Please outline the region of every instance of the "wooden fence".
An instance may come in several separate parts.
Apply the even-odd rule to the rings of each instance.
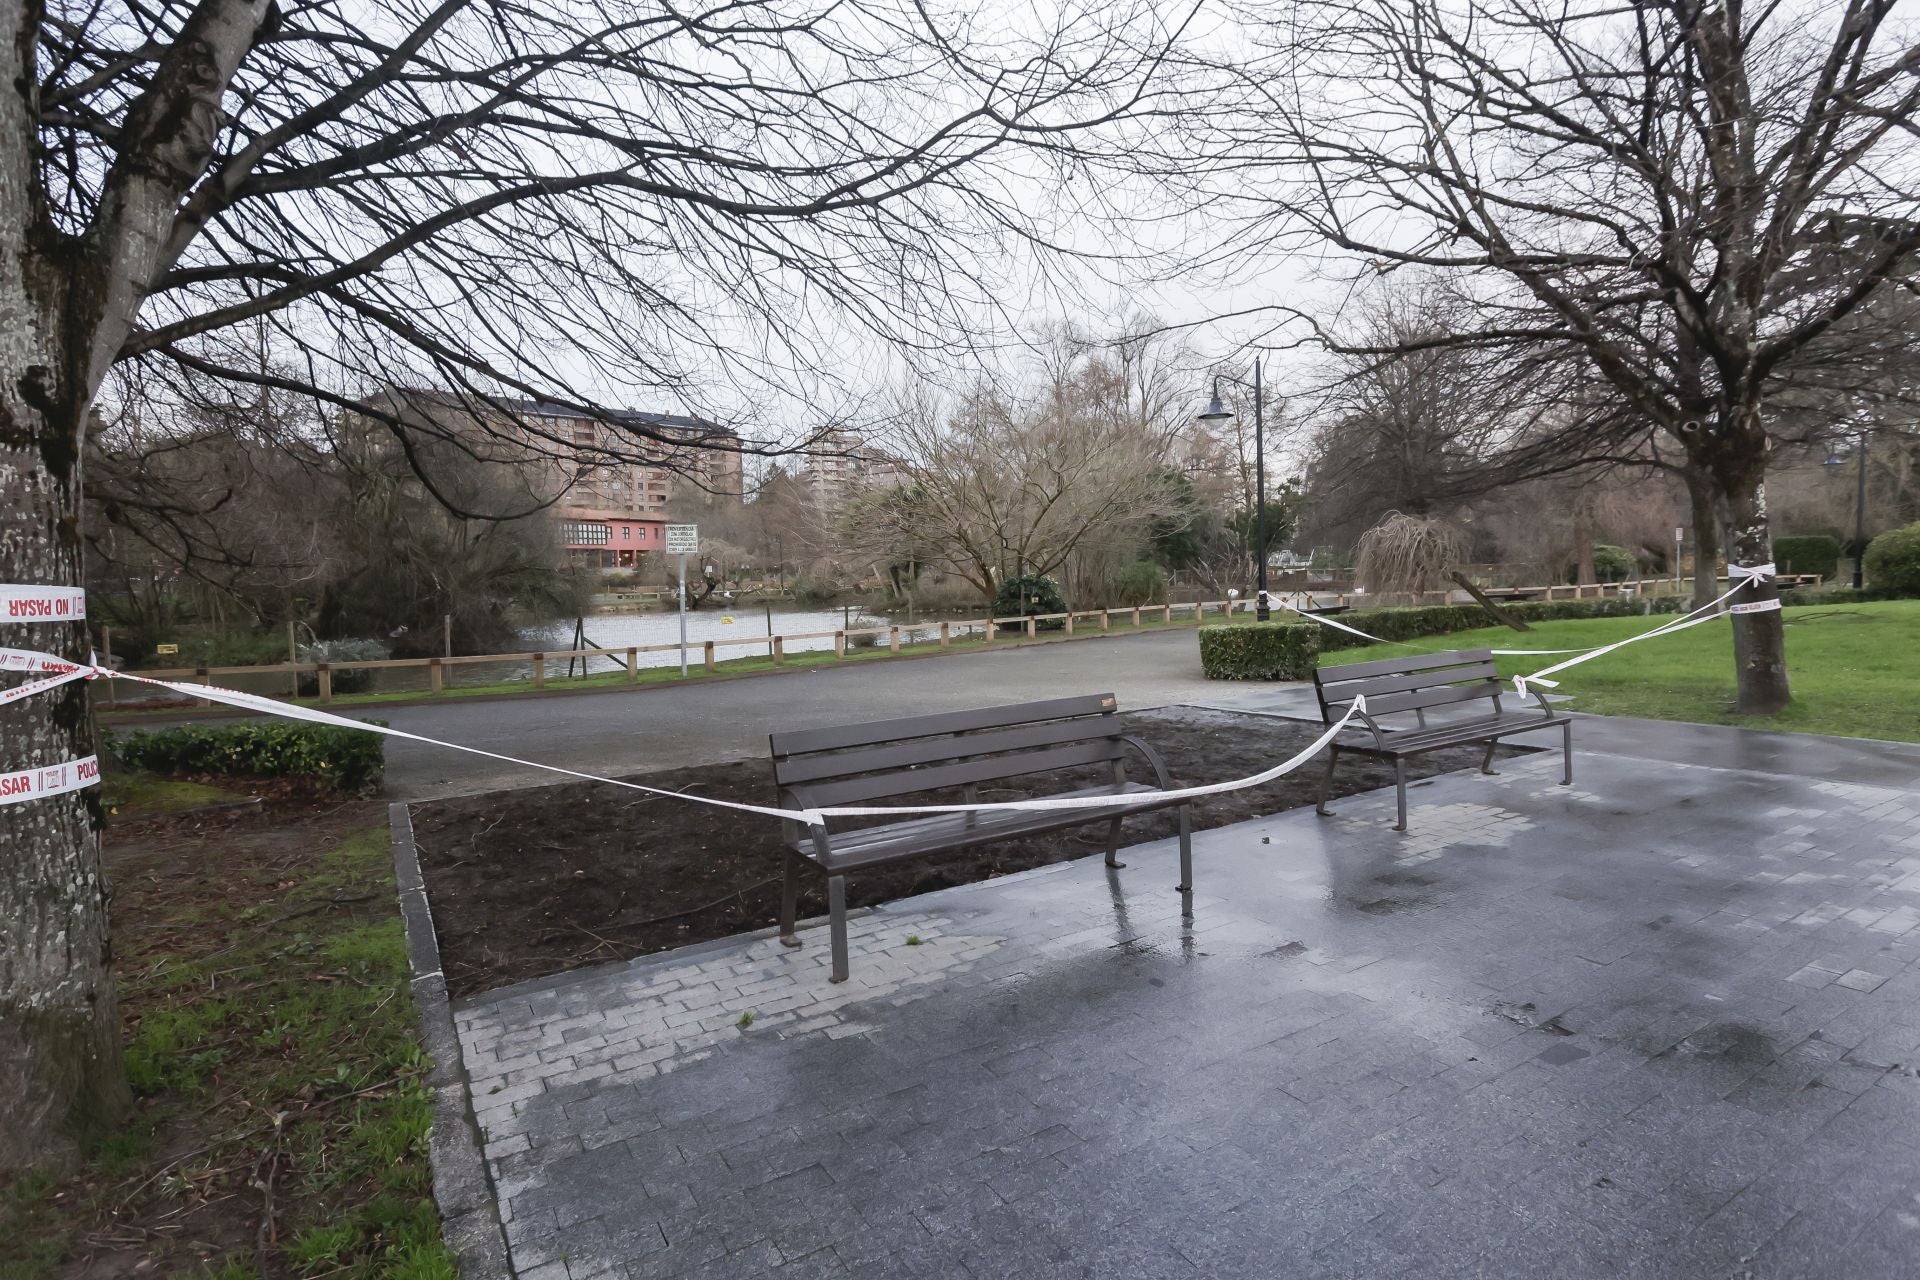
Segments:
[[[1111,633],[1117,623],[1133,630],[1156,618],[1161,625],[1253,611],[1254,600],[1243,596],[1230,601],[1205,601],[1024,616],[938,621],[774,635],[748,635],[687,642],[689,662],[698,664],[704,673],[715,673],[722,649],[747,647],[766,648],[775,666],[786,664],[788,642],[832,639],[834,658],[845,659],[852,640],[868,637],[897,655],[903,646],[903,634],[929,632],[929,642],[943,649],[979,630],[986,645],[1008,642],[1003,631],[1014,631],[1013,640],[1037,638],[1039,623],[1060,622],[1062,636]],[[546,688],[551,664],[581,660],[583,676],[589,659],[598,657],[624,663],[626,682],[639,681],[639,654],[678,653],[683,647],[678,643],[500,654],[326,663],[285,663],[139,671],[150,678],[212,685],[218,677],[284,675],[296,686],[301,676],[313,676],[319,703],[332,702],[335,672],[422,668],[428,673],[428,692],[438,694],[450,686],[456,668],[485,664],[531,664],[531,688]],[[1558,585],[1524,589],[1549,601],[1657,593],[1643,588],[1671,589],[1670,579],[1583,586]],[[1369,597],[1344,593],[1285,593],[1306,596],[1307,608],[1336,608],[1370,605]],[[1820,575],[1780,575],[1782,586],[1820,585]],[[1425,592],[1445,603],[1459,592]]]

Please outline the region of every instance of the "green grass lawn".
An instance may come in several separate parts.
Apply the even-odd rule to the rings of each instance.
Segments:
[[[1920,742],[1920,600],[1790,608],[1783,610],[1793,705],[1775,717],[1742,717],[1733,713],[1734,675],[1730,621],[1722,619],[1621,649],[1555,675],[1576,711]],[[1605,645],[1649,630],[1672,618],[1652,617],[1540,622],[1526,634],[1494,626],[1420,641],[1407,647],[1428,651],[1482,647],[1553,649]],[[1322,666],[1369,660],[1408,650],[1371,645],[1323,655]],[[1559,657],[1501,657],[1497,662],[1503,675],[1526,674],[1564,660]]]

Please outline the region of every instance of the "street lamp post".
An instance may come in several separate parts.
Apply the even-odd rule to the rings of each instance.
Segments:
[[[1265,506],[1263,415],[1263,371],[1261,358],[1256,356],[1253,368],[1253,384],[1256,438],[1255,552],[1257,597],[1255,614],[1257,621],[1266,622],[1271,618],[1268,594]],[[1216,376],[1211,399],[1205,411],[1198,415],[1199,422],[1214,422],[1230,420],[1235,416],[1223,406]]]
[[[1852,576],[1852,587],[1857,590],[1863,588],[1863,568],[1865,548],[1864,515],[1866,496],[1866,469],[1869,438],[1867,432],[1862,431],[1857,435],[1856,522]],[[1838,455],[1830,453],[1825,462],[1828,467],[1836,467],[1844,463],[1844,459]]]

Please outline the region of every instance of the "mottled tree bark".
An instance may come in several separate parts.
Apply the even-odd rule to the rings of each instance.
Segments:
[[[129,1098],[123,1076],[108,936],[108,890],[99,855],[100,808],[95,792],[85,790],[0,805],[0,1172],[70,1160],[91,1133],[118,1120]],[[60,320],[70,300],[71,282],[55,255],[23,253],[17,243],[0,256],[0,543],[0,583],[69,586],[83,582],[79,529],[81,433],[87,393],[77,382]],[[94,731],[83,681],[0,707],[0,770],[12,771],[65,763],[94,753]],[[7,92],[0,115],[0,224],[13,228],[32,226],[28,146],[17,145],[29,118],[17,92]],[[85,622],[26,622],[0,616],[0,646],[86,658]]]
[[[180,26],[177,42],[156,63],[151,82],[127,110],[92,221],[81,234],[56,227],[36,172],[39,120],[37,48],[43,5],[0,2],[0,56],[7,60],[0,90],[0,584],[73,587],[83,583],[81,458],[90,406],[164,262],[179,200],[206,167],[221,120],[220,99],[270,7],[267,0],[202,0]],[[100,856],[98,795],[85,789],[0,805],[0,1172],[66,1163],[90,1137],[117,1124],[131,1099],[122,1064],[109,939],[109,891]],[[93,754],[95,734],[84,682],[0,706],[0,771],[64,764]],[[0,618],[0,645],[84,659],[89,645],[85,620],[58,623]]]
[[[1703,469],[1690,463],[1680,471],[1689,493],[1691,529],[1693,537],[1694,571],[1693,605],[1696,609],[1706,606],[1720,594],[1717,584],[1717,564],[1721,548],[1720,520],[1715,501],[1712,477]]]

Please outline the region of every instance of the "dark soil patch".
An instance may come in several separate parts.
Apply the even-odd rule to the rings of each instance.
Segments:
[[[576,783],[496,792],[416,805],[412,814],[449,988],[458,997],[576,968],[754,930],[776,922],[783,847],[778,825],[761,817],[632,793],[602,784]],[[1197,785],[1249,776],[1291,755],[1318,737],[1318,726],[1268,717],[1170,707],[1122,716],[1129,728],[1163,753],[1177,785]],[[1105,847],[1103,824],[1071,829],[863,872],[848,878],[849,903],[870,905],[1096,853]],[[1265,786],[1203,798],[1195,807],[1195,829],[1219,827],[1314,802],[1323,769],[1317,761]],[[768,806],[778,803],[765,760],[690,767],[641,775],[649,785]],[[980,793],[983,800],[1021,799],[1098,783],[1102,773],[1090,768]],[[1392,784],[1391,766],[1351,756],[1340,763],[1336,796]],[[1123,840],[1141,844],[1176,833],[1178,818],[1172,810],[1126,818]],[[1438,751],[1409,765],[1418,778],[1479,764],[1479,747]],[[803,882],[802,916],[825,913],[824,879],[811,873]]]

